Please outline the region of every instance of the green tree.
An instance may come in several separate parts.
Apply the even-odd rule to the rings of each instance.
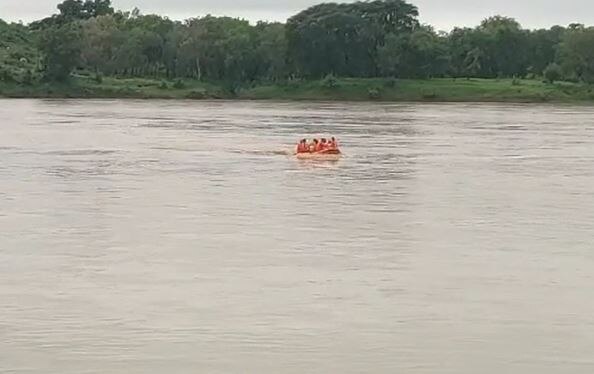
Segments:
[[[118,69],[116,63],[119,49],[122,48],[126,35],[116,17],[112,15],[107,15],[89,19],[82,24],[81,57],[85,67],[98,73],[109,74],[114,74]]]
[[[449,59],[446,41],[434,32],[432,28],[424,26],[418,28],[410,34],[389,34],[386,39],[385,44],[379,48],[378,55],[378,59],[381,73],[385,76],[389,76],[405,78],[428,78],[438,76],[442,76],[447,72]]]
[[[80,61],[81,47],[81,30],[79,24],[74,23],[48,29],[41,35],[40,42],[40,48],[44,55],[44,75],[46,79],[57,81],[67,81],[71,73],[78,65]]]
[[[27,74],[36,75],[38,70],[39,52],[35,40],[35,35],[24,25],[15,23],[9,24],[0,19],[0,80],[9,81],[21,81],[25,79]]]
[[[575,79],[584,81],[590,83],[594,83],[594,27],[587,28],[573,25],[574,27],[570,26],[570,29],[565,33],[560,47],[559,54],[561,63],[567,75]]]
[[[115,12],[109,0],[64,0],[58,6],[58,12],[52,16],[26,26],[0,22],[0,79],[16,82],[35,82],[41,69],[49,80],[67,80],[74,68],[99,76],[140,76],[181,80],[187,77],[208,81],[224,82],[231,91],[255,81],[276,81],[291,77],[313,78],[372,77],[384,76],[408,78],[427,78],[444,76],[493,78],[500,77],[544,76],[552,82],[562,78],[594,82],[594,30],[581,24],[530,31],[525,29],[514,19],[498,16],[488,18],[475,28],[457,28],[448,34],[438,34],[429,26],[419,25],[417,7],[403,0],[378,0],[320,4],[306,9],[290,18],[286,24],[261,22],[255,25],[241,19],[207,16],[178,22],[156,15],[144,15],[137,9],[131,12]]]
[[[550,83],[553,83],[561,79],[563,75],[561,67],[557,64],[556,63],[552,63],[548,65],[544,71],[544,76],[546,80]]]
[[[60,13],[59,16],[66,21],[70,21],[84,19],[88,18],[87,15],[84,4],[82,0],[65,0],[57,6]]]
[[[286,27],[289,59],[293,68],[297,74],[312,77],[322,77],[328,74],[334,74],[346,76],[376,76],[378,69],[378,48],[383,46],[387,34],[396,35],[411,33],[418,24],[417,18],[418,14],[416,7],[401,0],[386,0],[384,1],[358,2],[351,4],[322,4],[309,8],[289,19]]]
[[[163,63],[166,76],[170,78],[177,76],[181,46],[184,39],[184,26],[176,22],[168,32],[163,35]]]
[[[256,27],[256,48],[255,55],[257,59],[256,63],[257,75],[260,79],[273,81],[281,79],[287,75],[287,40],[285,36],[285,26],[280,23],[267,23],[259,22]]]
[[[84,17],[92,18],[102,16],[114,14],[114,10],[111,4],[111,0],[86,0],[83,6],[84,13]]]
[[[496,16],[484,20],[479,27],[478,31],[484,34],[483,45],[482,51],[488,56],[488,66],[483,66],[488,69],[490,76],[525,76],[527,72],[528,64],[527,58],[528,36],[527,32],[521,28],[520,24],[514,19],[500,16]]]
[[[75,21],[84,20],[104,15],[114,14],[114,10],[111,4],[111,0],[87,0],[83,2],[83,0],[66,0],[56,6],[59,11],[59,13],[30,24],[30,28],[33,30],[44,30],[52,27],[64,25]]]
[[[256,41],[254,29],[247,21],[225,17],[217,17],[207,16],[202,18],[189,20],[186,24],[187,32],[185,40],[181,43],[179,60],[182,70],[200,79],[236,81],[249,80],[253,79],[257,70],[256,47]]]
[[[463,67],[462,71],[464,71],[466,76],[471,76],[476,77],[480,76],[483,69],[484,63],[486,66],[486,58],[485,53],[478,47],[476,47],[468,52],[465,59],[463,63]]]
[[[83,0],[66,0],[57,6],[57,7],[60,12],[60,17],[67,21],[88,19],[91,18],[106,15],[113,14],[114,10],[111,6],[111,0],[87,0],[83,2]]]
[[[537,75],[542,75],[547,67],[556,61],[556,57],[558,52],[558,48],[565,32],[564,28],[559,26],[555,26],[550,29],[541,29],[530,32],[528,36],[528,62],[531,72]]]
[[[450,74],[455,77],[493,77],[497,75],[497,69],[493,60],[497,52],[493,52],[492,41],[489,34],[479,27],[473,29],[469,28],[460,29],[456,28],[449,34],[447,43],[450,57]]]

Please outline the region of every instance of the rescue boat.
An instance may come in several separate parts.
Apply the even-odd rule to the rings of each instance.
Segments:
[[[337,161],[341,158],[342,154],[340,150],[336,149],[331,149],[329,150],[324,150],[316,152],[308,152],[298,153],[295,155],[297,159],[306,160],[310,160],[333,161]]]

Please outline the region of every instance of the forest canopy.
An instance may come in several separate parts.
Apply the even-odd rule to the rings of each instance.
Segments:
[[[105,76],[121,77],[190,78],[205,81],[227,82],[236,85],[252,82],[273,82],[290,79],[317,79],[329,76],[344,77],[385,77],[427,79],[436,77],[513,78],[542,78],[552,82],[558,80],[594,83],[594,28],[578,24],[534,30],[525,29],[513,18],[498,16],[488,18],[475,28],[461,27],[445,33],[419,22],[419,11],[414,5],[401,0],[381,0],[340,4],[328,3],[313,6],[291,17],[285,24],[260,22],[255,25],[238,18],[206,16],[176,21],[157,15],[144,15],[137,9],[131,12],[116,11],[109,0],[66,0],[58,5],[56,14],[28,25],[0,22],[0,81],[28,84],[35,80],[67,81],[73,72],[85,72],[99,78]]]

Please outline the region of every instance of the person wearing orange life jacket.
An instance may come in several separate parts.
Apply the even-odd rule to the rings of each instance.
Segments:
[[[325,150],[326,150],[326,139],[321,138],[318,144],[318,146],[316,152],[321,152]]]
[[[309,152],[309,148],[307,144],[307,140],[306,139],[302,139],[297,146],[297,152],[295,153],[304,153]]]
[[[338,143],[335,137],[332,137],[330,141],[330,149],[335,150],[339,149],[338,148]]]
[[[318,152],[320,148],[320,143],[318,139],[313,139],[313,144],[310,145],[310,152]]]

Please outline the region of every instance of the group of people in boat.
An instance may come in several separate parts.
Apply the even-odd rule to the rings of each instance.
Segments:
[[[323,138],[319,139],[314,139],[310,142],[306,139],[302,139],[297,146],[296,153],[313,153],[329,151],[338,151],[338,141],[333,137],[330,139]]]

